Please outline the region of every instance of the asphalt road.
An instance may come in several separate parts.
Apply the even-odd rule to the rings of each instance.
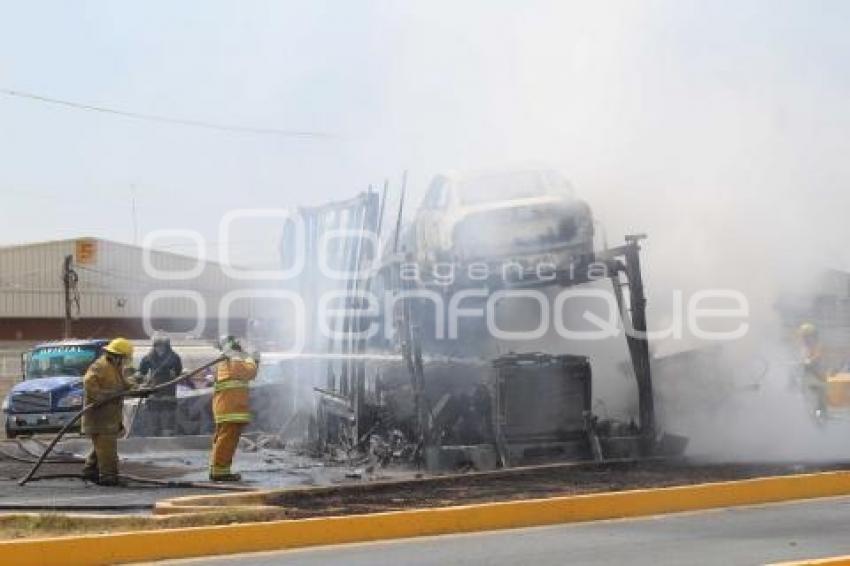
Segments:
[[[428,565],[432,564],[487,565],[529,564],[535,566],[574,564],[638,564],[653,565],[676,564],[759,564],[794,559],[850,554],[850,496],[810,501],[623,520],[392,541],[202,559],[161,562],[157,564],[226,566],[315,565],[372,566],[378,564]]]
[[[97,486],[70,479],[58,479],[33,482],[24,487],[18,486],[16,481],[0,480],[0,513],[17,511],[47,511],[54,507],[57,511],[75,511],[143,513],[161,499],[196,494],[210,494],[209,489],[169,488],[159,486],[135,484],[131,487],[118,488]]]

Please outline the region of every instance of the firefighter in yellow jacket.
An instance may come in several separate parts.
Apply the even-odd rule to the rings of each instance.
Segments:
[[[801,346],[802,376],[800,384],[814,417],[821,420],[826,416],[827,380],[828,375],[832,373],[826,364],[823,348],[817,327],[811,323],[807,322],[800,325],[797,332]]]
[[[118,437],[123,431],[123,398],[118,397],[84,414],[82,418],[81,431],[92,439],[92,448],[85,461],[83,477],[101,485],[118,486],[118,465],[117,442]],[[84,377],[85,406],[100,401],[115,394],[132,390],[135,396],[144,396],[147,391],[138,388],[125,375],[125,371],[131,364],[133,352],[133,345],[125,338],[116,338],[105,347],[103,355],[89,367]]]
[[[257,360],[246,357],[239,342],[232,336],[222,338],[219,345],[222,351],[229,356],[227,360],[220,362],[216,369],[213,400],[213,414],[215,422],[215,432],[210,463],[210,479],[214,481],[241,481],[241,474],[231,472],[232,461],[243,428],[251,421],[249,386],[251,381],[256,377],[258,365]]]

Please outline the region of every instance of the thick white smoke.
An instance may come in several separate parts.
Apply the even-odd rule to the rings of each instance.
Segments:
[[[773,305],[784,292],[809,292],[821,267],[849,267],[846,218],[850,205],[850,151],[846,27],[849,5],[837,3],[656,1],[603,3],[550,1],[499,3],[484,1],[342,4],[262,3],[240,6],[238,18],[228,9],[187,4],[158,10],[115,6],[45,21],[38,10],[21,14],[6,31],[9,85],[145,112],[216,121],[326,131],[338,135],[330,142],[213,135],[209,132],[152,125],[31,105],[0,107],[11,141],[0,147],[7,161],[2,180],[9,191],[7,241],[80,233],[80,217],[100,236],[126,238],[130,209],[119,187],[138,186],[141,231],[169,227],[195,229],[216,243],[220,217],[233,208],[312,204],[343,197],[408,168],[413,204],[435,172],[499,168],[542,162],[565,173],[592,207],[613,245],[626,233],[647,232],[644,263],[651,326],[668,326],[675,291],[687,298],[703,288],[728,288],[743,291],[750,305],[750,333],[724,350],[726,371],[692,369],[675,391],[739,391],[734,376],[765,357],[770,369],[763,377],[771,386],[732,394],[715,405],[712,396],[683,394],[671,401],[661,392],[668,428],[692,433],[693,447],[722,456],[756,456],[792,437],[784,427],[805,430],[805,414],[792,424],[790,407],[797,399],[779,392],[794,354],[785,345]],[[276,243],[279,232],[248,227],[242,235],[241,257],[267,266],[277,261],[273,249],[258,258],[256,241]],[[598,357],[599,392],[624,377],[606,369],[622,362],[602,352]],[[689,337],[653,344],[658,356],[705,345]],[[109,213],[85,216],[78,203],[96,199]],[[39,222],[33,224],[31,195],[40,192]],[[29,29],[47,29],[50,33],[34,36]],[[796,445],[821,446],[808,438]]]
[[[666,428],[692,436],[692,452],[719,458],[756,459],[842,457],[840,422],[818,429],[807,415],[798,393],[785,387],[797,353],[781,330],[775,304],[785,293],[812,294],[821,269],[849,266],[845,214],[850,206],[848,148],[846,80],[834,71],[847,50],[838,29],[816,14],[795,6],[756,3],[740,6],[664,2],[636,5],[536,4],[519,18],[479,14],[478,25],[470,26],[464,9],[449,12],[440,8],[397,16],[404,33],[399,69],[390,100],[397,133],[419,134],[411,151],[429,172],[440,168],[471,168],[543,161],[560,169],[575,183],[579,196],[589,202],[613,245],[627,233],[647,232],[644,261],[651,327],[668,327],[677,291],[687,301],[697,290],[732,289],[745,294],[749,310],[747,335],[716,350],[713,369],[695,365],[674,376],[659,375],[659,410]],[[598,391],[621,391],[615,398],[628,399],[634,390],[627,378],[614,371],[625,358],[625,348],[594,353]],[[710,346],[686,332],[684,338],[660,340],[652,346],[657,356]],[[426,40],[425,28],[441,42]],[[556,343],[562,352],[574,347]]]

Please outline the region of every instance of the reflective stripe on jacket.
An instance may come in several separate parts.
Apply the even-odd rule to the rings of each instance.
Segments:
[[[213,415],[216,423],[231,422],[247,423],[251,421],[249,382],[257,376],[257,365],[255,361],[250,359],[231,359],[221,362],[217,367],[213,398]]]

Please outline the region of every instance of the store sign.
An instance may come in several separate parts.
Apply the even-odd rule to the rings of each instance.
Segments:
[[[96,240],[86,239],[76,241],[75,258],[76,263],[82,265],[91,265],[96,263],[97,259],[97,244]]]

